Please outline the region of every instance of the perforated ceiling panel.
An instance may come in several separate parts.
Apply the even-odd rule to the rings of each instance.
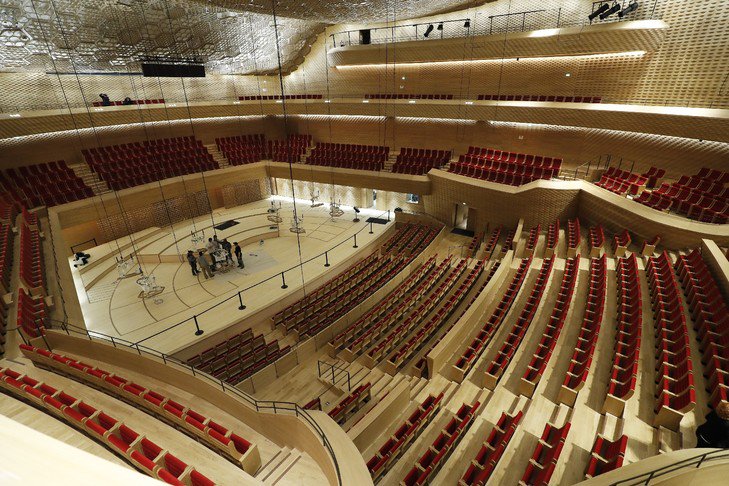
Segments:
[[[67,72],[92,71],[139,71],[139,59],[150,56],[179,57],[196,57],[206,62],[209,70],[219,73],[246,73],[272,70],[278,67],[276,36],[272,15],[263,13],[233,12],[217,7],[184,0],[55,0],[0,0],[0,69]],[[278,17],[277,24],[282,66],[287,66],[305,49],[324,25],[318,22]]]

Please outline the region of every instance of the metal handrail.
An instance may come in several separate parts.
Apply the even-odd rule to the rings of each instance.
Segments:
[[[343,485],[340,468],[331,444],[324,431],[307,410],[294,402],[267,400],[259,400],[231,385],[178,359],[157,350],[129,341],[77,326],[68,322],[46,318],[41,321],[51,329],[60,329],[70,336],[74,334],[87,337],[91,341],[109,343],[116,348],[135,350],[139,356],[149,356],[159,359],[167,366],[173,365],[221,389],[225,393],[231,394],[254,407],[257,412],[273,410],[274,415],[282,411],[293,412],[297,417],[301,417],[319,436],[333,461],[338,479],[338,485]],[[52,351],[52,347],[46,338],[44,329],[36,321],[36,327],[47,348]],[[25,345],[30,343],[20,327],[15,327],[9,331],[17,331]]]
[[[642,484],[647,485],[653,480],[666,474],[694,465],[698,468],[706,461],[710,460],[729,459],[729,450],[723,449],[717,449],[671,464],[662,467],[649,472],[644,473],[625,479],[610,483],[610,486],[626,485],[629,484],[630,486]]]

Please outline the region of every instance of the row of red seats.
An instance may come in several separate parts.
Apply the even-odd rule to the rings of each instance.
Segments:
[[[635,391],[636,381],[639,365],[639,356],[642,330],[642,304],[638,265],[635,253],[628,257],[617,259],[616,271],[618,296],[617,301],[618,305],[616,320],[617,327],[611,376],[605,403],[604,410],[618,417],[622,416],[626,401],[632,397]]]
[[[10,282],[11,272],[14,256],[13,252],[15,235],[12,230],[12,226],[10,222],[0,221],[0,291],[3,295],[10,292]]]
[[[510,309],[524,281],[533,258],[530,257],[522,260],[507,289],[490,317],[468,347],[457,360],[454,365],[454,370],[463,378],[468,373],[491,340],[495,331],[499,328]]]
[[[152,477],[169,484],[182,486],[187,483],[197,486],[214,485],[212,481],[158,445],[102,411],[64,392],[30,377],[6,368],[1,370],[0,386],[13,395],[40,408],[104,444],[115,453],[129,461],[138,469]]]
[[[397,326],[388,333],[385,338],[367,352],[367,357],[374,362],[378,362],[383,357],[390,353],[407,335],[417,327],[421,327],[424,318],[439,305],[442,300],[451,290],[465,270],[467,265],[467,260],[463,259],[447,274],[445,278],[415,310],[408,314],[406,318]],[[443,315],[438,315],[437,320],[439,323]]]
[[[622,171],[611,166],[594,185],[600,187],[619,195],[627,193],[633,195],[637,195],[645,186],[647,182],[647,178],[640,175],[631,173],[628,171]]]
[[[473,237],[469,243],[466,249],[465,257],[468,258],[474,257],[479,248],[484,237],[484,232],[477,232]]]
[[[559,242],[560,226],[559,220],[557,220],[550,224],[548,228],[547,236],[546,241],[546,249],[545,256],[551,256],[555,253],[557,246]]]
[[[377,160],[379,156],[372,154],[366,155],[362,155],[358,157],[352,156],[331,156],[320,154],[314,156],[308,156],[306,164],[314,165],[338,168],[344,168],[369,171],[382,171],[385,166],[384,160]]]
[[[535,155],[481,147],[469,146],[467,155],[477,156],[477,157],[494,161],[519,163],[530,166],[552,168],[561,168],[562,158],[555,158],[539,155]]]
[[[132,403],[153,416],[175,423],[179,429],[197,439],[201,439],[203,443],[253,475],[261,461],[256,446],[224,426],[184,405],[177,402],[153,390],[142,386],[124,377],[72,358],[43,349],[24,344],[19,347],[23,354],[37,365],[48,368],[102,390],[113,396]]]
[[[485,169],[482,167],[456,162],[451,162],[449,168],[449,172],[470,177],[497,183],[518,186],[530,183],[536,180],[543,179],[548,180],[556,176],[558,172],[556,172],[552,169],[531,168],[531,174],[517,174],[495,170]]]
[[[538,242],[538,239],[541,232],[541,223],[536,226],[531,228],[527,239],[525,245],[525,250],[527,254],[531,255],[534,251]]]
[[[26,336],[33,338],[41,336],[45,331],[45,322],[48,315],[46,305],[43,297],[34,298],[30,295],[21,287],[17,288],[18,294],[17,316],[16,325],[23,331]]]
[[[340,283],[328,283],[318,289],[325,292],[318,292],[314,300],[304,303],[291,314],[284,314],[279,320],[274,315],[274,324],[282,328],[285,333],[305,328],[311,324],[322,322],[328,319],[327,313],[339,313],[352,299],[355,294],[359,294],[363,289],[399,263],[400,259],[389,256],[373,259],[371,265],[359,266],[344,273],[350,277],[341,279],[342,275],[334,279]]]
[[[359,386],[331,410],[327,413],[331,418],[341,425],[345,423],[349,417],[351,413],[355,412],[364,404],[370,401],[371,397],[371,383],[368,382]]]
[[[345,300],[337,303],[333,309],[326,309],[321,317],[317,316],[316,320],[312,319],[308,320],[301,324],[297,328],[299,339],[303,336],[313,336],[329,326],[357,306],[366,298],[379,289],[404,269],[412,261],[412,257],[397,257],[381,268],[368,279],[351,290],[347,295]]]
[[[551,357],[564,324],[570,308],[579,270],[579,254],[575,258],[567,259],[559,293],[545,330],[529,363],[521,379],[520,388],[522,394],[531,397],[541,378]]]
[[[127,168],[119,168],[115,169],[111,168],[98,169],[98,173],[101,179],[105,181],[112,190],[119,190],[162,180],[167,178],[180,176],[218,169],[219,165],[210,156],[210,160],[191,159],[179,158],[174,165],[169,163],[158,166],[139,166],[131,169]]]
[[[99,158],[113,158],[119,156],[127,157],[139,153],[147,153],[148,151],[161,152],[176,150],[180,147],[187,148],[203,147],[202,142],[193,136],[181,136],[183,137],[166,138],[145,140],[140,142],[131,142],[107,146],[91,147],[87,149],[82,149],[82,154],[85,158],[93,160]]]
[[[388,158],[390,148],[387,146],[376,146],[352,144],[323,142],[317,144],[314,150],[318,153],[335,154],[376,154]]]
[[[232,352],[238,354],[242,351],[246,351],[251,347],[257,347],[259,343],[263,341],[263,335],[254,336],[252,329],[250,328],[212,347],[206,349],[200,353],[186,360],[188,364],[207,372],[207,368],[219,357],[223,357]]]
[[[671,260],[666,250],[658,256],[649,258],[646,266],[654,318],[655,344],[658,353],[656,361],[657,400],[655,410],[657,415],[655,424],[677,430],[683,415],[694,408],[696,400],[691,397],[694,388],[692,363],[690,355],[690,341],[681,299],[680,289],[675,278]],[[688,395],[688,401],[681,396]]]
[[[487,439],[482,445],[474,460],[472,460],[464,475],[459,481],[458,486],[482,486],[486,484],[507,447],[515,432],[516,428],[519,424],[523,416],[523,412],[521,410],[512,416],[503,412],[497,423],[492,429]]]
[[[590,246],[591,256],[599,256],[598,253],[604,249],[605,240],[605,236],[603,226],[599,225],[590,228],[589,232]]]
[[[484,149],[488,152],[485,154],[463,154],[459,156],[458,162],[479,166],[488,169],[503,171],[510,171],[521,174],[530,174],[534,172],[529,168],[537,168],[559,170],[561,166],[562,159],[554,159],[550,157],[534,156],[518,153],[495,150],[491,153],[492,149]]]
[[[567,237],[567,246],[568,248],[567,257],[574,257],[579,250],[579,246],[581,241],[581,232],[579,219],[576,218],[572,220],[568,220]]]
[[[493,229],[485,245],[483,254],[483,258],[486,260],[490,259],[499,241],[502,229],[502,225],[500,225]]]
[[[65,161],[60,161],[20,167],[18,171],[11,168],[0,174],[0,189],[9,194],[10,199],[15,201],[18,205],[30,207],[59,205],[93,196],[93,191],[66,165]]]
[[[238,100],[247,101],[258,101],[281,100],[298,100],[319,99],[323,99],[323,95],[319,94],[299,94],[295,95],[260,95],[240,96]]]
[[[686,301],[693,318],[694,328],[697,332],[703,357],[702,362],[705,366],[705,373],[707,377],[708,388],[711,394],[711,406],[715,407],[721,402],[729,402],[729,343],[727,339],[729,332],[729,307],[716,282],[698,250],[694,250],[688,254],[679,256],[675,266],[676,273],[682,286]]]
[[[20,241],[19,274],[21,281],[29,291],[35,295],[45,295],[44,284],[45,281],[42,248],[39,230],[35,227],[29,226],[24,220],[20,225]]]
[[[426,278],[431,278],[430,273],[435,268],[436,256],[432,257],[411,274],[407,279],[387,295],[387,297],[380,302],[353,323],[344,329],[330,340],[330,354],[333,354],[333,349],[342,349],[356,339],[379,323],[379,319],[385,312],[389,312],[393,310],[399,300],[404,296],[410,298],[427,288],[427,284],[422,281]],[[442,271],[448,266],[441,263]],[[360,342],[364,343],[364,339]]]
[[[651,188],[655,187],[657,183],[658,179],[664,177],[666,172],[665,169],[660,169],[656,167],[651,166],[649,170],[641,175],[641,176],[646,178],[647,182],[646,183],[646,187]]]
[[[489,94],[485,94],[483,95],[478,95],[478,100],[507,101],[520,101],[543,102],[564,102],[587,103],[601,103],[601,97],[562,96],[548,95],[511,95]]]
[[[616,257],[620,257],[624,256],[628,248],[632,241],[632,238],[626,228],[623,231],[613,236],[613,250]]]
[[[476,280],[480,277],[484,266],[484,261],[480,260],[463,281],[445,304],[440,307],[436,313],[423,325],[418,330],[416,334],[398,348],[396,352],[387,360],[394,369],[399,369],[407,360],[411,355],[423,346],[432,335],[436,332],[468,294]]]
[[[715,169],[701,168],[696,175],[700,178],[708,180],[717,182],[723,184],[729,183],[729,171],[723,171]]]
[[[264,343],[246,352],[242,352],[239,354],[231,352],[225,357],[213,363],[213,368],[211,373],[214,377],[235,385],[272,363],[289,352],[290,346],[280,347],[277,338],[269,343]]]
[[[536,281],[528,298],[518,318],[495,357],[487,367],[485,373],[485,387],[494,390],[504,372],[509,365],[513,357],[526,334],[538,309],[554,266],[554,258],[544,259],[538,274]]]
[[[131,101],[131,105],[139,105],[160,104],[164,104],[166,99],[136,99]],[[116,100],[118,101],[110,101],[111,106],[125,106],[123,101]],[[91,103],[93,107],[98,107],[104,106],[103,102],[95,101]]]
[[[433,240],[441,229],[422,225],[408,224],[403,229],[399,229],[397,233],[386,242],[382,247],[382,252],[399,253],[403,253],[410,250],[411,254],[416,252],[419,253]]]
[[[364,97],[366,99],[411,99],[448,100],[452,100],[454,96],[451,94],[417,94],[395,93],[389,93],[381,94],[365,94]]]
[[[599,434],[592,448],[589,462],[585,473],[586,479],[592,478],[604,473],[620,468],[623,464],[625,452],[626,452],[628,439],[627,435],[623,435],[615,441],[611,441]]]
[[[437,339],[433,341],[428,349],[412,367],[416,371],[415,376],[420,376],[425,378],[429,378],[429,372],[427,368],[427,356],[440,342],[450,331],[461,318],[475,302],[475,301],[491,280],[498,269],[500,265],[499,261],[495,262],[486,278],[478,290],[476,290],[467,306],[466,305],[458,318],[452,320],[452,324]]]
[[[374,482],[377,482],[407,449],[413,441],[427,425],[430,421],[439,411],[444,394],[442,392],[437,396],[430,395],[422,402],[408,418],[378,450],[376,454],[366,463]]]
[[[535,485],[545,486],[549,484],[552,473],[553,474],[556,463],[561,453],[567,436],[571,426],[569,421],[563,427],[559,428],[552,424],[547,423],[528,464],[525,472],[520,482],[520,486]]]
[[[421,298],[427,294],[430,290],[450,268],[452,256],[449,256],[424,279],[420,280],[417,286],[411,291],[406,294],[404,299],[393,308],[380,308],[379,312],[373,315],[374,319],[370,322],[365,321],[358,325],[356,337],[346,347],[347,351],[353,355],[359,353],[370,344],[382,338]],[[396,298],[393,303],[397,302]]]
[[[435,476],[468,430],[473,421],[481,402],[476,401],[470,405],[464,403],[454,417],[449,421],[426,451],[411,469],[400,483],[401,486],[413,486],[427,484],[430,478]]]
[[[559,401],[570,406],[574,405],[577,395],[585,384],[590,368],[603,317],[606,294],[607,270],[607,258],[604,254],[599,258],[590,258],[589,287],[584,314],[580,330],[568,369],[559,394]]]

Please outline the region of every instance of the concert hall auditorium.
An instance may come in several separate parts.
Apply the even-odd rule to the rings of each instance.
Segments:
[[[239,486],[542,486],[721,485],[729,474],[729,0],[0,0],[0,444],[0,484]]]

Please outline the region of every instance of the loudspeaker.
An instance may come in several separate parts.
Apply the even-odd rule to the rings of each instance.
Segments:
[[[371,42],[371,33],[370,29],[363,29],[359,31],[360,37],[360,44],[365,45],[370,44]]]
[[[175,64],[153,63],[142,63],[142,72],[144,77],[205,77],[205,66],[202,64]]]

